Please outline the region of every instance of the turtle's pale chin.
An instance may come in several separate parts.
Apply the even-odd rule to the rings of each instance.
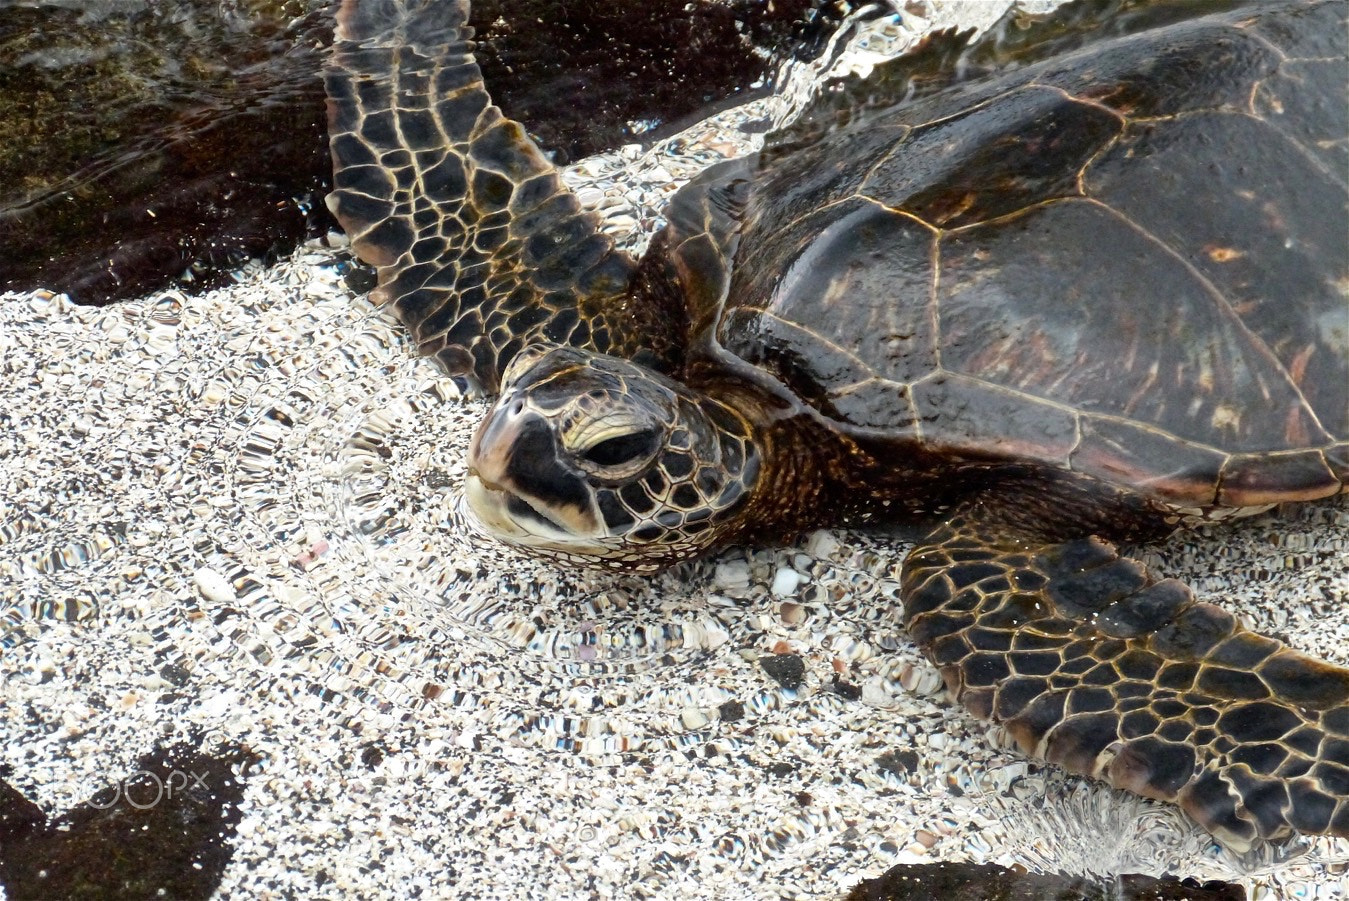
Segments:
[[[604,549],[595,536],[576,532],[561,523],[519,494],[487,484],[476,472],[470,472],[466,480],[464,496],[470,511],[484,530],[496,538],[508,543],[546,552],[574,554],[604,554]]]

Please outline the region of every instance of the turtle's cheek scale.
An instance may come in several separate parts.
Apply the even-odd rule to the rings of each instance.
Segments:
[[[614,560],[623,566],[656,569],[692,557],[734,540],[741,532],[746,508],[758,485],[760,458],[758,447],[751,440],[749,426],[727,407],[713,399],[682,391],[677,402],[676,427],[653,465],[643,476],[618,485],[599,488],[596,493],[600,511],[612,532],[622,538],[623,550]]]

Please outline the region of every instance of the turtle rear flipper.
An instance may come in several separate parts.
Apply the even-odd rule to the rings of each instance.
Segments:
[[[561,182],[553,166],[519,126],[492,106],[473,55],[467,2],[416,0],[344,0],[338,13],[332,61],[325,72],[335,187],[327,202],[352,241],[357,256],[378,268],[378,284],[371,299],[391,304],[424,353],[433,354],[472,391],[495,392],[507,363],[523,346],[538,341],[627,354],[637,330],[623,298],[636,266],[598,228],[598,221]]]
[[[907,558],[904,579],[905,619],[912,636],[941,671],[949,690],[975,715],[1004,724],[1025,752],[1140,795],[1175,802],[1221,841],[1238,850],[1297,832],[1349,836],[1349,671],[1299,653],[1280,642],[1241,627],[1231,615],[1210,604],[1197,602],[1189,588],[1173,579],[1157,579],[1136,561],[1120,557],[1112,545],[1095,537],[1045,543],[1020,541],[983,508],[974,504],[933,533]]]

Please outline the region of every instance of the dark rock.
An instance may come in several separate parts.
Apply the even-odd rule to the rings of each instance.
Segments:
[[[742,0],[690,3],[686,0],[647,0],[641,3],[577,3],[572,0],[474,0],[472,18],[479,42],[478,56],[489,91],[507,115],[523,123],[560,163],[582,158],[601,150],[672,134],[723,106],[770,92],[776,68],[789,57],[808,59],[818,56],[848,5],[809,0]]]
[[[0,21],[0,129],[7,137],[0,151],[0,290],[42,287],[71,294],[78,302],[98,303],[140,295],[175,279],[202,289],[222,282],[224,272],[251,256],[267,256],[290,250],[308,231],[330,226],[320,199],[327,189],[327,160],[322,87],[317,75],[331,34],[325,4],[319,0],[259,0],[245,5],[196,0],[167,4],[144,0],[87,0],[76,8],[55,5],[10,9]]]
[[[854,701],[859,700],[862,696],[862,688],[855,684],[843,680],[839,674],[835,673],[830,686],[830,690],[841,697],[847,700]]]
[[[1192,879],[1156,878],[1133,874],[1107,878],[1030,874],[999,866],[941,862],[933,864],[895,866],[879,877],[861,882],[846,896],[849,901],[930,901],[934,899],[960,899],[964,901],[1242,901],[1246,896],[1241,886],[1214,881],[1201,883]]]
[[[917,771],[920,760],[919,756],[914,750],[900,750],[898,751],[888,751],[877,757],[875,762],[879,768],[904,778],[909,774]]]
[[[743,704],[738,701],[733,700],[725,702],[719,706],[718,710],[721,721],[726,722],[733,722],[742,719],[745,713]]]
[[[759,657],[759,663],[763,670],[783,687],[789,689],[796,689],[801,685],[805,674],[804,662],[800,656],[795,654],[775,654],[775,655]]]
[[[243,747],[228,747],[211,756],[187,745],[155,750],[140,759],[133,775],[101,790],[89,801],[49,820],[42,810],[9,785],[0,780],[0,883],[9,899],[86,898],[210,898],[215,891],[232,854],[230,843],[241,815],[238,807],[243,791],[234,771],[247,772],[259,759]]]
[[[191,291],[217,286],[246,258],[283,255],[305,238],[336,228],[322,201],[331,185],[321,70],[331,38],[331,16],[327,0],[254,0],[242,5],[210,0],[83,0],[75,4],[12,8],[0,20],[0,227],[0,290],[43,288],[70,294],[77,303],[99,304],[143,295],[171,283]],[[789,56],[819,55],[848,3],[800,0],[714,2],[572,3],[561,0],[480,0],[473,11],[484,75],[495,100],[564,160],[672,132],[723,104],[770,89],[770,74]]]

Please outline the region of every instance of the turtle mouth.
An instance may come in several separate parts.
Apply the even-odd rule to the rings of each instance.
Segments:
[[[507,512],[518,522],[534,521],[546,528],[558,533],[565,533],[565,529],[558,523],[539,510],[518,494],[505,492]]]
[[[473,514],[488,531],[505,540],[528,544],[561,542],[569,544],[577,540],[572,532],[518,493],[484,480],[478,473],[470,471],[465,485],[465,497]]]

